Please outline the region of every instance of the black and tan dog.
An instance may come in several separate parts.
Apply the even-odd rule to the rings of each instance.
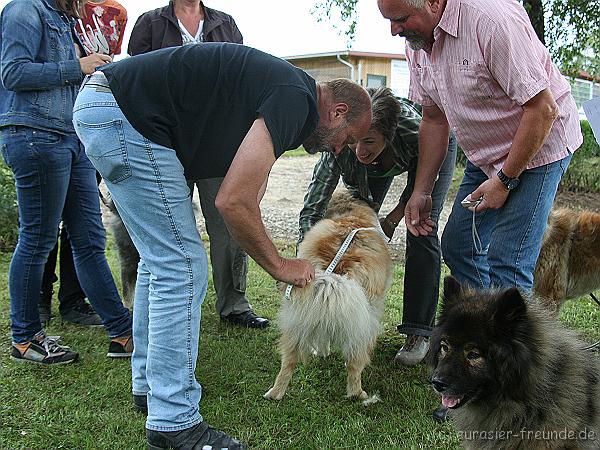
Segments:
[[[517,289],[498,291],[476,291],[463,288],[452,276],[444,280],[444,301],[438,324],[433,332],[428,360],[433,369],[430,379],[435,391],[441,396],[443,405],[453,410],[451,416],[465,447],[477,449],[600,449],[600,360],[594,353],[581,350],[584,344],[571,332],[561,327],[535,302],[525,300]]]

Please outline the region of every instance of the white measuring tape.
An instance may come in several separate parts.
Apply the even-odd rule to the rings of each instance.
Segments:
[[[375,231],[381,234],[385,237],[385,235],[380,227],[370,227],[368,228],[361,228],[353,229],[347,236],[342,244],[340,248],[327,268],[324,273],[330,275],[338,264],[344,254],[347,250],[356,234],[360,231]],[[294,285],[288,283],[285,293],[285,299],[290,301],[290,296]]]

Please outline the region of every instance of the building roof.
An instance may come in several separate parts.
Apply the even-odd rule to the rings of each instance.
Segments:
[[[347,50],[330,52],[310,54],[300,55],[296,55],[283,57],[283,59],[288,60],[308,59],[330,57],[344,56],[365,57],[375,58],[394,59],[406,59],[405,54],[382,53],[370,52],[366,52]]]

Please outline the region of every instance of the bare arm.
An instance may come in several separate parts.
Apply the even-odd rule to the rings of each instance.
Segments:
[[[433,223],[429,217],[432,205],[431,194],[440,168],[446,156],[449,136],[449,126],[445,114],[436,106],[423,106],[423,117],[419,130],[419,156],[414,191],[406,205],[405,214],[405,219],[408,230],[416,236],[429,234],[433,228]]]
[[[261,217],[259,202],[265,187],[269,172],[275,161],[274,150],[271,138],[263,118],[259,117],[254,122],[241,144],[218,193],[215,204],[222,215],[232,236],[249,255],[275,279],[299,286],[303,286],[314,277],[314,268],[307,260],[295,259],[287,259],[280,256],[275,246],[268,236]]]
[[[518,177],[526,168],[528,164],[544,143],[548,136],[558,113],[558,107],[549,89],[544,89],[523,105],[523,114],[521,120],[502,170],[509,177]],[[496,175],[481,184],[471,195],[472,200],[483,196],[483,200],[476,211],[501,208],[507,199],[509,192]]]
[[[407,204],[400,200],[395,207],[384,217],[380,220],[380,224],[383,230],[387,237],[391,240],[397,226],[404,216],[404,212]]]

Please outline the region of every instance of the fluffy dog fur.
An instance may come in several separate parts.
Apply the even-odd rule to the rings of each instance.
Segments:
[[[551,212],[534,275],[534,292],[548,311],[554,316],[558,315],[561,306],[566,300],[586,295],[600,288],[600,214],[593,213],[588,211],[578,212],[565,209],[558,209]]]
[[[451,416],[466,448],[482,449],[600,449],[600,365],[598,357],[590,352],[581,350],[584,345],[573,333],[561,327],[533,301],[526,301],[517,289],[501,291],[474,291],[463,288],[453,277],[446,277],[444,284],[444,300],[439,322],[432,335],[428,360],[433,368],[430,380],[436,392],[442,395],[442,404],[452,409]]]
[[[347,235],[355,228],[379,227],[377,215],[367,204],[353,198],[347,193],[340,194],[336,193],[330,203],[325,217],[309,230],[299,248],[298,257],[308,259],[316,268],[315,280],[303,288],[293,287],[290,300],[283,299],[278,322],[282,334],[279,347],[281,354],[281,369],[272,388],[265,394],[266,398],[279,400],[284,396],[298,359],[303,361],[312,353],[328,354],[330,345],[340,347],[346,361],[347,373],[347,397],[368,398],[361,384],[361,373],[370,360],[370,355],[375,345],[384,308],[385,297],[392,280],[392,260],[384,238],[376,231],[359,231],[332,274],[325,276],[324,271],[335,256]],[[286,285],[280,284],[280,289],[285,291]]]

